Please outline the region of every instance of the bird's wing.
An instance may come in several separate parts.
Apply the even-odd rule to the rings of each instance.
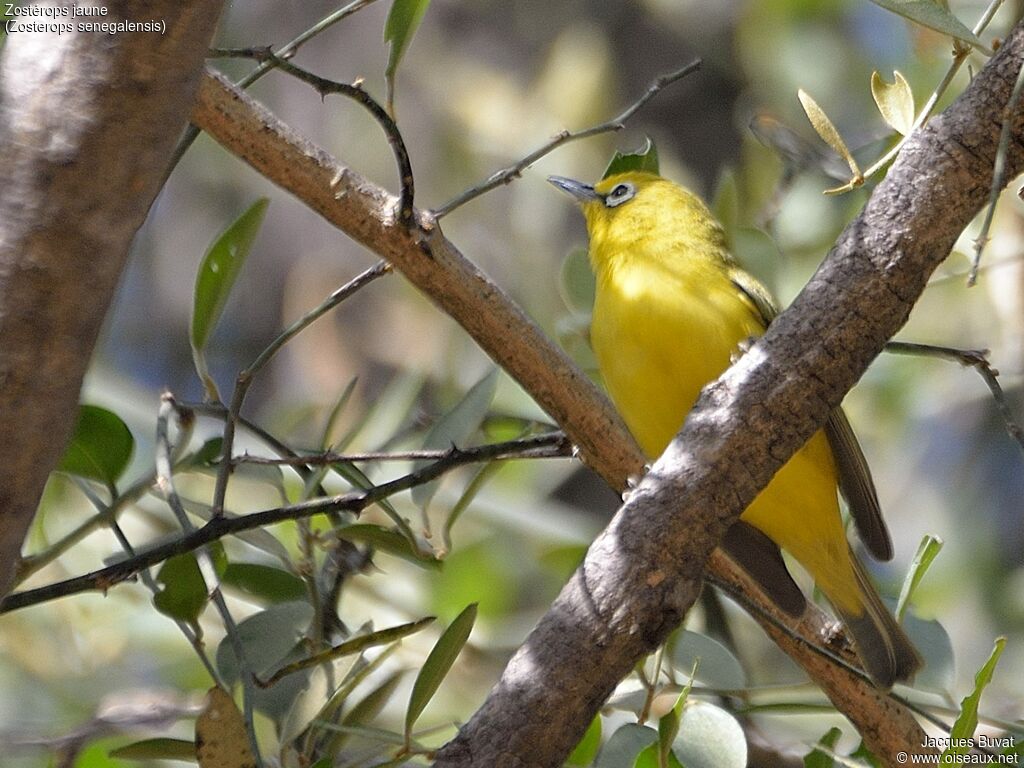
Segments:
[[[854,432],[841,408],[836,408],[831,413],[824,428],[837,466],[839,488],[848,505],[859,536],[868,550],[876,559],[887,561],[893,557],[892,541],[882,516],[877,494],[867,463]],[[766,329],[778,312],[770,296],[759,282],[742,270],[736,269],[730,276],[731,280],[758,313]]]
[[[734,286],[740,290],[743,296],[750,304],[765,330],[779,312],[768,291],[754,278],[743,270],[737,268],[731,271],[730,279]]]
[[[867,463],[854,432],[841,408],[836,408],[831,413],[824,428],[834,456],[839,477],[839,488],[848,505],[859,536],[868,550],[877,560],[888,561],[893,557],[893,548],[891,539],[882,515],[874,484]]]
[[[806,599],[788,571],[777,544],[761,531],[740,519],[728,529],[722,541],[722,549],[754,579],[769,598],[789,615],[795,617],[802,615],[806,605]]]

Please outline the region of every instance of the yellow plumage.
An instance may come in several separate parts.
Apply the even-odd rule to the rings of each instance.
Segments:
[[[762,334],[776,311],[766,290],[738,267],[728,251],[722,229],[700,198],[655,174],[632,172],[613,176],[592,187],[554,176],[551,181],[580,200],[590,236],[590,259],[598,282],[590,337],[605,384],[632,433],[650,458],[658,457],[677,432],[703,386],[723,373],[746,340]],[[849,547],[840,515],[836,484],[841,484],[866,542],[876,556],[891,557],[891,549],[864,460],[843,415],[837,410],[826,429],[816,434],[779,472],[742,515],[742,519],[794,556],[811,574],[848,625],[868,672],[883,687],[911,676],[920,663],[915,651],[881,602]]]

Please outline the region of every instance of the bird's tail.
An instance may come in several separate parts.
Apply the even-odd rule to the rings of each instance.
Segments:
[[[868,674],[878,686],[889,690],[895,682],[910,680],[922,664],[922,659],[907,636],[882,601],[857,557],[851,552],[850,557],[860,594],[863,609],[859,616],[836,606],[837,611],[852,637],[855,648]]]

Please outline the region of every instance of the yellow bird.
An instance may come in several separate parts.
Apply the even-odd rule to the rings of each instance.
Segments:
[[[589,255],[597,283],[590,338],[604,381],[626,423],[648,457],[658,457],[678,431],[702,388],[725,371],[746,340],[761,335],[777,313],[768,291],[739,267],[727,248],[723,229],[700,198],[670,181],[646,171],[614,174],[593,186],[559,176],[548,181],[580,201],[590,239]],[[788,613],[799,615],[805,607],[804,598],[786,570],[777,548],[784,549],[808,570],[848,628],[868,675],[882,688],[910,678],[922,663],[912,644],[882,602],[849,545],[840,514],[837,487],[845,497],[862,541],[877,559],[891,559],[892,547],[865,459],[842,411],[836,408],[826,425],[781,469],[730,530],[722,544]]]

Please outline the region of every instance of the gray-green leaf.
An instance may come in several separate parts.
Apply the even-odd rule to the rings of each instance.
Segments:
[[[207,344],[220,318],[236,279],[253,245],[265,215],[270,199],[264,197],[258,200],[215,239],[205,255],[196,279],[190,337],[195,365],[209,396],[218,399],[215,386],[208,372],[204,352]]]
[[[416,679],[410,698],[405,721],[405,734],[407,741],[411,739],[412,727],[440,686],[469,637],[477,615],[477,604],[473,603],[466,607],[447,628],[441,636],[424,663]]]
[[[947,10],[933,0],[871,0],[877,5],[921,25],[946,34],[975,46],[983,46],[982,41],[968,28]]]

